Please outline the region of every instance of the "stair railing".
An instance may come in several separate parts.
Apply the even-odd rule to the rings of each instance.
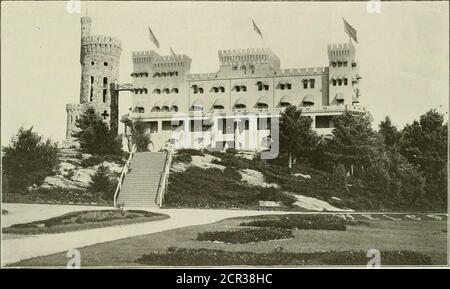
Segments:
[[[114,201],[114,207],[117,207],[117,199],[119,194],[121,190],[122,185],[126,174],[130,171],[132,161],[135,151],[136,153],[137,147],[135,143],[132,147],[129,157],[126,162],[121,172],[121,174],[118,181],[118,185],[117,186],[114,194],[114,198],[113,203]]]
[[[163,171],[161,172],[157,195],[156,202],[160,208],[162,206],[164,198],[164,195],[167,189],[168,178],[170,170],[170,166],[172,158],[172,151],[169,149],[167,153]]]

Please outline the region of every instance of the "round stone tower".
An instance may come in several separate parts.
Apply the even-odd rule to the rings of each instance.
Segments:
[[[69,139],[76,130],[76,120],[83,111],[89,107],[93,107],[103,118],[105,122],[109,124],[110,128],[117,133],[118,123],[118,93],[114,88],[114,84],[118,82],[119,74],[119,62],[122,49],[120,40],[112,37],[106,36],[91,35],[92,18],[88,17],[81,17],[81,45],[80,56],[81,72],[80,101],[80,105],[67,105],[68,120],[67,135]]]

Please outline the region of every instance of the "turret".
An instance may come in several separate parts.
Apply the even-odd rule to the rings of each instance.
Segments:
[[[351,43],[335,44],[329,44],[328,47],[329,69],[329,101],[330,105],[352,105],[353,103],[357,103],[358,93],[357,85],[360,78],[358,74],[358,68],[355,59],[356,51],[354,45]]]

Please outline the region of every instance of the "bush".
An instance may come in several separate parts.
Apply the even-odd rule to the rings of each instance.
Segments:
[[[216,168],[204,169],[196,167],[189,167],[186,171],[171,173],[168,186],[168,191],[165,196],[165,206],[182,207],[223,208],[246,208],[251,207],[255,208],[259,207],[259,201],[276,201],[280,202],[286,206],[289,206],[297,200],[293,197],[275,188],[265,188],[250,186],[240,181],[242,176],[234,169],[227,169],[226,172]]]
[[[284,229],[246,229],[248,230],[227,231],[223,231],[203,232],[198,234],[197,239],[199,241],[209,241],[213,242],[216,241],[226,243],[239,244],[272,240],[278,240],[292,238],[294,237],[292,231]]]
[[[240,226],[268,227],[273,228],[293,229],[316,230],[333,230],[346,231],[346,224],[349,224],[349,221],[346,221],[338,217],[331,215],[287,215],[289,216],[284,216],[273,219],[257,220],[246,222],[241,223]]]
[[[110,172],[108,168],[104,166],[99,166],[97,172],[92,178],[88,189],[90,192],[97,193],[104,199],[112,199],[117,185],[117,180],[113,179]]]
[[[43,137],[32,131],[33,127],[26,130],[21,127],[16,136],[13,137],[9,146],[3,148],[4,155],[2,161],[3,166],[2,171],[2,175],[5,181],[2,185],[6,192],[11,188],[13,190],[22,190],[34,184],[40,185],[47,176],[53,174],[52,170],[57,163],[57,156],[58,150],[57,145],[49,140],[44,141]]]
[[[186,163],[186,164],[191,163],[192,159],[191,155],[186,153],[179,153],[173,157],[173,162],[177,162]]]
[[[117,137],[117,132],[110,130],[108,126],[94,108],[90,107],[84,112],[76,122],[76,125],[80,130],[73,135],[79,140],[81,150],[86,153],[102,155],[109,154],[122,154],[122,144],[121,139]]]
[[[261,253],[234,251],[233,252],[220,250],[169,247],[167,251],[162,253],[155,252],[141,256],[136,262],[147,265],[160,266],[219,266],[242,265],[262,266],[281,265],[353,265],[366,267],[369,260],[365,251],[336,251],[305,253],[275,252],[265,253]],[[431,258],[424,254],[412,251],[381,251],[381,265],[432,265]]]
[[[204,156],[204,153],[202,151],[194,149],[181,149],[177,150],[177,153],[180,154],[187,154],[193,156]]]

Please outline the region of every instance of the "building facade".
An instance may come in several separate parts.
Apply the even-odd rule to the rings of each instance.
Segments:
[[[143,121],[150,136],[152,149],[158,150],[170,144],[178,148],[234,148],[242,150],[263,150],[268,148],[273,138],[273,125],[283,109],[290,105],[301,107],[304,115],[312,118],[313,128],[322,135],[330,135],[333,128],[332,117],[347,111],[358,113],[366,113],[366,109],[359,104],[360,94],[358,86],[360,78],[355,57],[355,46],[351,43],[328,45],[329,67],[324,67],[289,69],[281,69],[279,57],[269,49],[222,50],[218,52],[220,67],[216,73],[196,74],[190,73],[191,59],[186,55],[161,56],[154,51],[144,51],[134,52],[132,56],[133,65],[133,94],[131,112],[122,117],[122,121],[129,124],[136,121]],[[126,125],[125,135],[129,130]]]
[[[67,118],[67,123],[66,138],[70,140],[77,130],[76,121],[85,110],[90,107],[94,108],[103,118],[106,123],[117,133],[118,127],[118,91],[115,90],[115,85],[118,80],[119,72],[119,61],[122,48],[120,40],[109,36],[91,35],[92,18],[88,17],[81,17],[81,51],[80,56],[81,72],[80,99],[78,104],[66,104]]]

